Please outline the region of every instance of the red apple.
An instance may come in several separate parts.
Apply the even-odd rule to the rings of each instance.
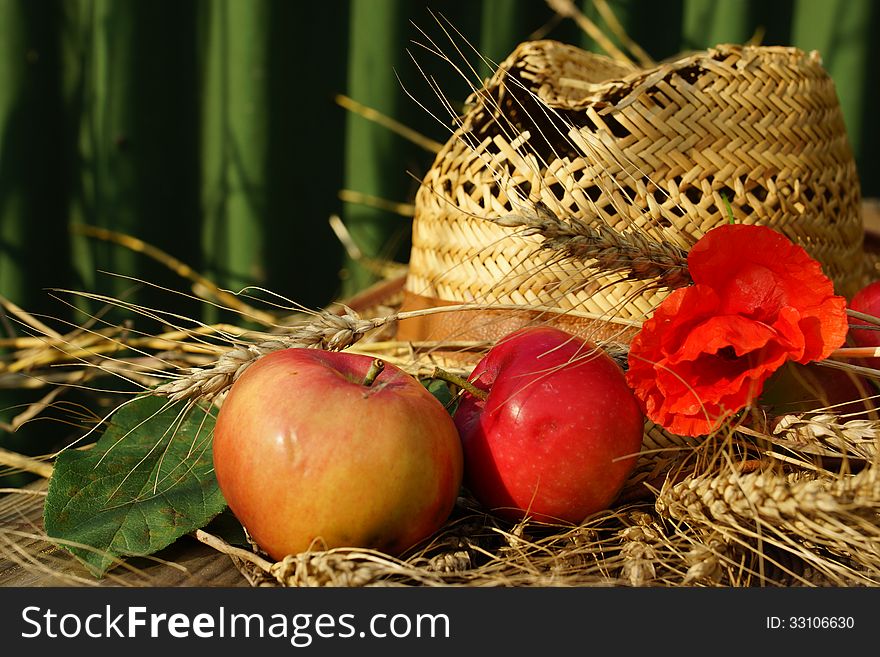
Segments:
[[[267,354],[249,367],[233,385],[221,407],[214,432],[213,457],[219,487],[232,511],[261,548],[276,560],[315,547],[370,547],[396,556],[439,529],[449,517],[460,490],[463,464],[460,440],[450,415],[419,381],[388,363],[371,384],[367,375],[375,359],[363,355],[293,348]]]
[[[880,281],[875,281],[864,287],[854,295],[849,305],[849,309],[876,317],[880,316]],[[880,347],[880,326],[872,325],[865,321],[850,317],[850,325],[874,326],[873,328],[859,329],[850,329],[849,336],[857,346],[866,347]],[[880,358],[868,358],[860,363],[870,368],[880,369]]]
[[[644,417],[617,363],[596,346],[559,329],[547,327],[530,327],[516,331],[500,340],[477,365],[468,380],[477,388],[488,393],[483,400],[471,392],[464,392],[454,418],[464,447],[465,484],[476,499],[502,517],[514,520],[527,516],[542,521],[576,523],[612,504],[635,465],[644,432]]]

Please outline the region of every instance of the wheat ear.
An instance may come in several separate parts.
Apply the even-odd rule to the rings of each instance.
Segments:
[[[292,329],[291,333],[277,336],[262,342],[236,347],[223,354],[209,367],[186,369],[184,375],[154,389],[152,393],[165,396],[174,401],[199,398],[208,402],[226,391],[241,375],[245,369],[259,358],[271,352],[293,347],[333,350],[342,350],[356,343],[367,333],[395,319],[395,315],[371,319],[362,319],[353,310],[346,308],[344,314],[335,314],[325,311],[318,312],[312,321]]]
[[[880,478],[877,467],[867,467],[857,474],[835,477],[821,477],[803,474],[787,476],[778,472],[760,470],[746,474],[731,472],[692,475],[677,483],[664,485],[654,505],[660,515],[684,522],[693,527],[705,527],[740,541],[752,543],[756,550],[761,550],[759,543],[772,545],[798,557],[834,581],[877,585],[880,581],[880,568],[877,564],[880,541]],[[837,555],[837,560],[828,559],[827,555]]]
[[[871,460],[877,456],[877,438],[880,433],[880,421],[868,419],[855,419],[844,421],[837,415],[829,413],[815,413],[799,415],[784,415],[776,421],[771,440],[776,444],[800,452],[822,456],[853,457]]]
[[[522,229],[524,235],[537,235],[544,239],[540,247],[586,263],[590,268],[606,273],[623,273],[629,280],[653,280],[657,287],[673,289],[689,285],[692,281],[688,269],[686,251],[673,244],[653,240],[644,234],[633,231],[620,232],[605,224],[591,225],[572,217],[566,220],[559,219],[543,202],[537,202],[531,209],[500,217],[487,219],[500,226]]]
[[[367,333],[398,320],[442,313],[482,310],[522,310],[524,306],[513,304],[465,304],[441,306],[396,313],[377,318],[363,319],[353,310],[345,305],[343,314],[336,314],[325,311],[316,312],[311,321],[292,328],[285,334],[271,337],[265,341],[235,347],[221,355],[215,362],[206,367],[184,369],[180,376],[153,389],[152,394],[165,396],[174,401],[189,399],[213,400],[226,391],[241,375],[247,367],[259,358],[274,351],[294,347],[323,349],[333,351],[346,349],[361,340]],[[638,326],[638,322],[572,310],[567,310],[568,315],[593,319],[606,319],[611,322],[627,325]],[[527,306],[530,310],[538,312],[560,312],[559,308],[540,306]]]

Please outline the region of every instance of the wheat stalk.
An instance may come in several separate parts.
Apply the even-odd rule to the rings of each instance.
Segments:
[[[620,552],[623,562],[621,569],[621,577],[633,586],[644,586],[654,580],[657,576],[657,564],[659,560],[659,556],[656,544],[664,537],[651,515],[643,512],[635,512],[631,514],[635,524],[619,531],[619,536],[622,542]]]
[[[688,567],[683,583],[690,584],[699,582],[712,583],[717,583],[721,581],[724,571],[721,558],[727,555],[728,547],[727,543],[718,533],[710,532],[701,542],[695,543],[685,556]]]
[[[832,477],[820,477],[802,472],[790,475],[760,470],[746,474],[730,471],[688,476],[678,483],[668,482],[659,493],[654,507],[660,515],[685,523],[693,528],[707,528],[738,542],[749,544],[757,554],[770,546],[795,556],[834,582],[880,585],[880,478],[875,467],[869,467],[854,475]]]
[[[877,441],[880,436],[880,420],[858,419],[842,421],[839,416],[828,413],[817,414],[787,415],[780,417],[776,422],[771,439],[775,444],[797,451],[823,456],[854,457],[871,460],[877,456]]]
[[[152,394],[166,396],[174,401],[189,399],[213,400],[225,392],[240,377],[244,370],[259,358],[272,352],[288,348],[314,348],[336,351],[350,348],[370,332],[398,320],[440,313],[479,310],[522,310],[523,306],[510,304],[461,304],[394,313],[382,317],[363,319],[353,310],[345,305],[343,314],[337,314],[326,311],[317,312],[311,321],[292,328],[289,333],[272,337],[262,342],[239,345],[220,355],[216,361],[207,367],[187,368],[178,377],[153,389]],[[530,310],[538,312],[560,312],[559,308],[528,306]],[[567,310],[570,315],[597,320],[598,315]],[[634,322],[607,317],[607,321],[630,325]]]
[[[386,324],[394,319],[395,315],[373,319],[363,319],[353,310],[346,308],[344,314],[335,314],[325,311],[317,312],[314,320],[292,329],[291,333],[274,337],[265,341],[236,347],[224,353],[211,366],[186,370],[184,375],[154,389],[152,393],[169,397],[173,401],[198,398],[209,401],[226,391],[254,361],[271,352],[293,347],[342,350],[356,343],[368,332]]]
[[[658,288],[673,289],[689,285],[692,281],[688,269],[686,251],[673,244],[654,240],[644,234],[634,231],[620,232],[605,224],[590,225],[574,217],[564,220],[560,219],[542,202],[537,202],[530,209],[499,217],[487,219],[500,226],[523,229],[523,235],[539,235],[543,240],[540,248],[560,253],[565,257],[583,261],[590,267],[605,273],[624,273],[629,280],[653,280]]]
[[[377,583],[387,578],[401,575],[419,581],[423,576],[421,572],[383,554],[366,550],[337,548],[333,550],[302,553],[288,556],[273,565],[270,572],[283,586],[296,587],[361,587]]]
[[[772,471],[758,470],[744,475],[734,471],[687,476],[680,483],[664,485],[655,504],[658,513],[676,519],[701,523],[723,519],[769,520],[775,523],[784,519],[792,520],[796,527],[799,521],[815,535],[825,533],[820,525],[840,525],[837,530],[844,529],[844,535],[862,541],[865,529],[880,538],[880,527],[875,516],[880,508],[880,479],[877,475],[877,468],[869,467],[854,475],[844,476],[834,479],[818,477],[803,473],[788,476]],[[873,521],[858,527],[836,522],[839,517],[853,518],[858,515]],[[835,540],[842,538],[838,530],[827,535]],[[810,519],[821,523],[805,522]]]

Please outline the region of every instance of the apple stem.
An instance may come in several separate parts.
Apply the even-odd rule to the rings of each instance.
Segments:
[[[377,358],[372,361],[363,381],[363,385],[370,388],[379,375],[385,368],[385,362],[378,358]]]
[[[452,384],[469,393],[481,401],[485,401],[488,396],[488,392],[476,386],[466,379],[445,370],[439,367],[435,367],[433,374],[433,378],[442,380]]]

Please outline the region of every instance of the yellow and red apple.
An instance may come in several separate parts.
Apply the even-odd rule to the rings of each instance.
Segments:
[[[214,433],[213,456],[218,484],[229,506],[255,542],[275,560],[313,548],[348,546],[377,549],[396,556],[439,529],[449,517],[458,495],[462,478],[462,446],[452,419],[441,403],[415,378],[389,363],[378,374],[372,357],[349,353],[293,348],[267,354],[251,365],[232,386],[219,412]]]

